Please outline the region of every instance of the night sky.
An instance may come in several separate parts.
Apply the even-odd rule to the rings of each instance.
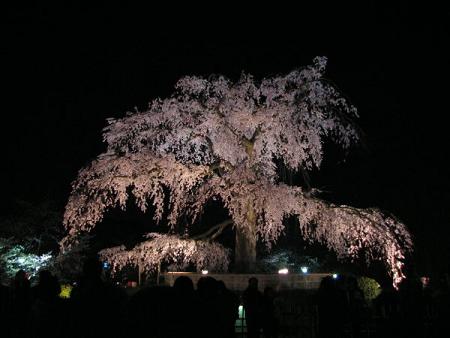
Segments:
[[[18,199],[33,201],[52,199],[62,208],[67,200],[71,182],[79,169],[105,148],[100,137],[107,117],[119,117],[135,108],[144,109],[152,98],[169,96],[177,79],[184,75],[208,75],[215,72],[236,80],[243,70],[259,78],[283,73],[310,63],[315,55],[325,55],[330,59],[327,75],[356,105],[360,114],[359,124],[365,133],[363,146],[355,147],[347,157],[331,154],[321,174],[313,173],[313,185],[327,191],[330,199],[362,207],[377,206],[395,214],[408,225],[415,238],[417,270],[423,275],[448,269],[450,241],[446,235],[449,224],[450,180],[446,163],[448,152],[449,77],[450,73],[449,32],[450,14],[444,8],[394,5],[384,8],[369,5],[357,7],[339,8],[266,10],[262,13],[229,7],[191,15],[182,9],[174,16],[173,10],[133,8],[109,3],[95,7],[88,6],[8,8],[3,19],[3,46],[2,78],[4,95],[1,127],[2,161],[0,168],[2,177],[1,212],[7,214],[12,203]]]

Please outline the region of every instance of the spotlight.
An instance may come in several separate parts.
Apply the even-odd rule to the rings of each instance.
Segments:
[[[308,267],[304,266],[302,266],[301,269],[302,273],[306,274],[308,271]]]
[[[338,274],[334,273],[332,276],[333,279],[337,279],[338,278]]]
[[[288,272],[289,272],[287,268],[282,268],[284,269],[281,269],[277,272],[280,274],[288,274]]]
[[[208,274],[208,270],[201,270],[201,273],[204,275]]]

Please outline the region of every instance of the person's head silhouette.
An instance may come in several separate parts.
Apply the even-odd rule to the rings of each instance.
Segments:
[[[15,287],[17,288],[24,287],[28,287],[29,285],[29,281],[27,273],[23,270],[22,269],[16,272],[18,273],[15,274],[14,283]]]
[[[192,280],[189,277],[185,276],[179,276],[175,281],[173,287],[175,290],[181,294],[187,294],[193,292],[194,288]]]
[[[248,283],[248,288],[251,289],[257,290],[258,288],[258,279],[254,277],[250,277],[252,278],[249,278]]]

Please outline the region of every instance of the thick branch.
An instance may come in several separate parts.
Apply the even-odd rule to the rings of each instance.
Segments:
[[[220,235],[225,228],[229,225],[233,223],[232,219],[228,219],[214,226],[207,231],[199,235],[195,236],[190,239],[197,240],[205,240],[203,239],[212,240],[216,238],[216,237]]]

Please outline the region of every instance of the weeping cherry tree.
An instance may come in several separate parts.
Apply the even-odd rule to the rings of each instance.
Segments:
[[[127,200],[133,195],[138,207],[145,212],[151,202],[155,210],[153,216],[156,221],[167,220],[169,234],[149,234],[144,242],[129,251],[123,246],[104,250],[100,253],[117,269],[137,260],[151,270],[163,260],[182,265],[192,263],[199,269],[211,266],[218,270],[227,268],[228,250],[213,241],[228,225],[235,229],[235,268],[237,272],[253,272],[255,265],[257,240],[270,247],[285,230],[284,219],[292,216],[296,218],[304,239],[322,244],[342,258],[355,259],[362,256],[368,261],[383,260],[396,286],[404,277],[403,269],[405,256],[412,248],[412,240],[405,226],[392,215],[374,208],[361,209],[345,205],[336,205],[319,198],[315,190],[286,184],[280,181],[276,163],[280,163],[293,173],[321,168],[324,142],[332,142],[345,150],[360,139],[354,123],[357,111],[324,76],[326,58],[318,56],[310,66],[279,76],[256,81],[249,75],[244,75],[235,83],[221,76],[205,78],[188,76],[178,80],[172,97],[152,100],[147,110],[130,113],[119,119],[109,118],[103,136],[108,149],[80,171],[72,186],[72,192],[67,203],[64,220],[68,233],[61,244],[64,249],[75,243],[80,234],[91,231],[102,219],[107,210],[118,206],[125,209]],[[197,222],[209,200],[220,200],[228,211],[230,219],[212,226],[206,233],[190,238],[175,235],[175,226],[187,219],[190,226]]]

